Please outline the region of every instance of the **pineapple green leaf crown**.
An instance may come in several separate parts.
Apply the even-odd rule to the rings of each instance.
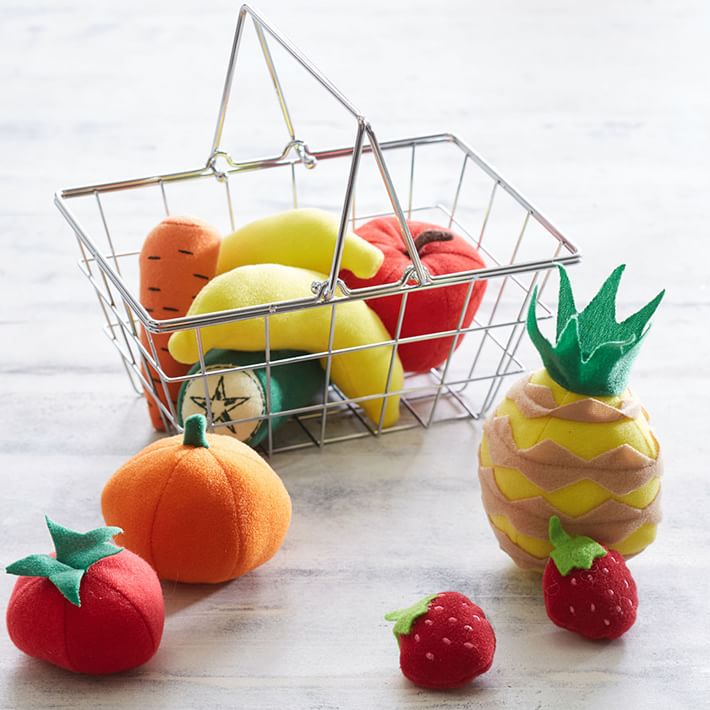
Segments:
[[[648,331],[647,324],[663,298],[665,291],[661,292],[641,309],[620,323],[616,319],[616,297],[625,265],[620,265],[610,275],[594,297],[582,311],[577,311],[568,275],[564,267],[559,266],[560,278],[556,341],[553,346],[540,332],[536,316],[537,286],[533,291],[527,318],[527,329],[531,339],[541,356],[544,365],[550,376],[560,385],[573,392],[593,396],[608,396],[622,394],[627,386],[631,366]]]

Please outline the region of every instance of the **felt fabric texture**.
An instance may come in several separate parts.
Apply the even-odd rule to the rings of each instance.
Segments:
[[[523,566],[542,569],[550,548],[547,536],[547,520],[557,514],[575,534],[586,535],[629,556],[638,553],[654,540],[661,517],[660,480],[663,467],[658,443],[651,430],[645,410],[629,391],[597,398],[570,392],[554,381],[546,370],[525,377],[512,387],[505,399],[485,424],[479,452],[479,476],[484,507],[501,546],[508,552],[515,545],[523,554],[513,556],[517,564],[522,558]]]
[[[220,274],[240,266],[251,264],[274,263],[298,267],[325,273],[330,273],[338,235],[340,219],[338,215],[316,208],[298,208],[279,213],[246,224],[224,239],[220,252],[217,270]],[[384,259],[382,252],[348,229],[345,235],[341,264],[342,268],[350,270],[362,278],[368,278],[376,274]]]
[[[275,554],[283,542],[291,520],[291,501],[281,479],[254,450],[229,435],[206,434],[208,447],[185,445],[181,436],[162,439],[145,448],[120,468],[107,483],[102,494],[102,511],[107,524],[119,525],[125,531],[117,538],[124,546],[138,554],[151,564],[161,579],[197,583],[216,583],[233,579],[263,564]]]
[[[551,516],[549,522],[549,537],[553,548],[550,553],[550,557],[561,574],[565,577],[572,569],[589,569],[597,557],[605,557],[607,550],[589,536],[571,536],[563,529],[559,517]]]
[[[208,224],[196,218],[172,216],[164,219],[148,234],[142,247],[139,259],[140,275],[140,302],[154,319],[161,320],[184,316],[197,293],[215,274],[221,238],[218,232]],[[153,341],[160,366],[167,377],[174,377],[185,375],[190,367],[176,361],[168,352],[169,333],[153,334]],[[157,430],[164,431],[164,426],[152,392],[146,388],[146,398],[152,423]],[[165,395],[158,372],[149,364],[147,377],[155,384],[158,398],[165,404]],[[180,386],[180,382],[167,384],[172,402],[176,402]],[[152,356],[148,334],[141,328],[141,341]]]
[[[562,388],[550,378],[545,369],[536,373],[529,379],[523,378],[514,383],[508,393],[507,398],[515,402],[522,415],[528,418],[546,417],[553,416],[557,419],[584,422],[615,422],[623,419],[634,420],[644,411],[639,400],[628,390],[621,396],[593,398],[582,395],[575,395]],[[558,405],[558,397],[564,403]]]
[[[183,438],[182,442],[184,446],[189,446],[201,448],[209,448],[209,443],[206,437],[206,420],[204,416],[198,414],[188,417],[184,424]]]
[[[508,499],[497,483],[493,468],[482,467],[479,471],[482,497],[485,509],[491,519],[506,518],[507,522],[498,526],[505,530],[509,524],[514,532],[526,535],[540,543],[541,557],[546,557],[549,553],[547,542],[547,521],[552,514],[561,516],[566,525],[576,533],[586,533],[608,546],[618,549],[631,535],[647,526],[654,528],[648,533],[653,533],[661,518],[661,498],[659,494],[646,508],[637,508],[609,499],[581,515],[570,514],[549,502],[542,495],[518,499]],[[653,540],[652,534],[647,543]]]
[[[646,484],[624,496],[617,496],[591,480],[582,480],[554,491],[549,491],[535,485],[517,469],[497,466],[493,470],[494,483],[507,500],[514,501],[540,498],[559,510],[573,517],[582,516],[608,502],[613,502],[636,509],[645,510],[654,502],[660,489],[660,478],[653,478]]]
[[[86,533],[80,533],[60,525],[45,516],[45,520],[54,544],[56,553],[54,556],[44,555],[30,555],[8,566],[6,570],[9,574],[34,577],[46,577],[60,592],[66,599],[77,606],[81,606],[80,591],[81,580],[89,567],[104,558],[121,552],[121,548],[112,543],[112,538],[122,531],[118,527],[104,527],[95,529]]]
[[[19,649],[29,655],[73,672],[99,675],[124,671],[144,664],[155,654],[161,641],[164,619],[164,609],[162,591],[156,574],[144,560],[126,549],[99,560],[87,569],[81,581],[81,607],[69,602],[49,579],[42,577],[20,577],[16,583],[9,601],[6,618],[10,638]]]
[[[318,392],[322,392],[324,387],[324,374],[316,360],[278,365],[278,361],[304,354],[300,351],[281,350],[270,353],[271,371],[268,379],[265,366],[217,375],[208,375],[207,379],[211,410],[214,422],[224,422],[266,415],[269,400],[272,414],[305,406],[311,403]],[[184,382],[181,388],[177,405],[180,424],[188,416],[195,413],[208,414],[203,377]],[[206,370],[221,370],[233,367],[263,363],[266,359],[265,352],[241,352],[215,348],[205,355]],[[253,447],[258,446],[268,435],[268,425],[266,419],[229,424],[218,428],[218,433],[231,435]],[[272,422],[272,431],[276,431],[289,417],[273,417]],[[200,373],[201,367],[198,363],[190,369],[190,374]],[[266,396],[266,388],[270,387],[270,401]]]
[[[663,467],[661,458],[651,458],[640,453],[631,446],[620,444],[608,451],[588,459],[583,458],[550,439],[545,439],[525,448],[518,448],[514,437],[513,422],[507,416],[495,416],[484,425],[485,439],[482,443],[481,456],[492,465],[517,469],[533,484],[548,491],[556,491],[586,479],[591,481],[619,496],[626,496],[662,474]]]
[[[543,575],[543,593],[548,616],[556,625],[593,640],[618,638],[631,628],[635,621],[638,605],[636,585],[620,553],[608,550],[588,538],[570,536],[564,530],[555,516],[550,519],[550,539],[553,549]]]
[[[495,634],[482,609],[461,593],[451,591],[425,597],[411,607],[387,614],[385,618],[395,622],[394,632],[400,648],[400,666],[403,674],[415,684],[425,688],[440,689],[460,687],[489,670],[492,664],[496,646]]]
[[[463,284],[409,293],[400,334],[404,338],[456,329],[467,298],[469,284]],[[485,268],[484,260],[469,241],[451,231],[436,225],[415,221],[407,221],[409,228],[422,261],[433,276]],[[399,282],[406,268],[412,264],[403,239],[399,222],[395,217],[383,217],[368,222],[355,230],[359,235],[385,254],[384,262],[378,272],[370,279],[344,270],[341,275],[346,284],[352,289]],[[442,364],[448,358],[454,338],[450,336],[399,345],[398,352],[406,371],[425,372]],[[366,302],[380,317],[390,334],[394,337],[398,322],[402,295],[370,299]],[[469,327],[486,291],[487,281],[477,281],[473,287],[461,327]],[[462,336],[457,339],[456,348],[463,341]]]
[[[576,308],[569,278],[564,267],[559,266],[560,280],[556,341],[553,346],[540,332],[536,318],[537,286],[533,292],[528,311],[527,325],[529,336],[540,354],[546,369],[554,380],[563,387],[576,393],[594,396],[608,396],[622,393],[626,389],[632,364],[648,331],[647,325],[664,295],[664,290],[641,309],[619,324],[616,319],[616,296],[625,265],[621,265],[614,270],[588,305],[579,313]]]
[[[391,345],[376,346],[377,343],[390,341],[390,336],[377,315],[363,301],[350,301],[278,313],[269,317],[271,350],[292,349],[315,353],[328,351],[331,316],[335,310],[333,349],[374,345],[369,348],[335,355],[332,359],[331,378],[349,398],[371,397],[359,403],[369,418],[376,424],[384,407],[384,427],[395,424],[399,416],[399,395],[381,398],[389,382],[389,392],[401,391],[403,384],[402,365]],[[296,299],[313,300],[312,283],[326,278],[322,273],[278,264],[262,264],[239,267],[216,277],[202,290],[189,309],[189,315],[208,313]],[[266,349],[264,318],[253,318],[202,328],[202,342],[205,350],[220,348],[242,351],[258,351]],[[177,361],[194,364],[199,358],[195,333],[191,329],[174,333],[169,342],[170,352]]]

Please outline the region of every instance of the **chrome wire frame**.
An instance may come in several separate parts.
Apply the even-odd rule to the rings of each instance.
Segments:
[[[553,266],[579,262],[579,251],[527,199],[464,142],[448,132],[380,143],[367,119],[288,41],[244,4],[240,9],[212,147],[203,168],[62,190],[55,194],[55,204],[72,228],[81,252],[80,267],[95,291],[106,323],[105,331],[118,352],[136,392],[153,398],[168,433],[181,430],[167,384],[202,379],[211,430],[251,421],[265,420],[269,429],[263,448],[267,454],[417,427],[427,428],[434,422],[482,417],[492,404],[504,379],[525,369],[516,354],[525,330],[525,316],[535,284],[541,296]],[[236,221],[229,177],[260,170],[286,169],[290,171],[293,207],[298,206],[296,165],[313,171],[321,162],[350,159],[350,164],[331,269],[323,281],[312,284],[312,297],[198,315],[157,320],[146,310],[121,273],[121,259],[138,259],[138,251],[119,251],[101,200],[106,194],[158,188],[163,212],[168,216],[170,185],[212,180],[223,184],[230,225],[234,228]],[[222,147],[222,139],[241,40],[248,17],[252,19],[260,47],[275,90],[289,138],[280,155],[238,162]],[[313,151],[297,135],[268,42],[275,41],[341,104],[357,125],[353,146]],[[357,223],[386,213],[397,218],[411,263],[398,282],[351,291],[339,277],[345,236]],[[469,240],[486,257],[487,268],[442,275],[431,275],[417,252],[407,221],[423,213],[440,215],[439,221]],[[334,349],[333,338],[339,304],[375,297],[401,298],[396,331],[389,340],[351,348]],[[208,377],[261,367],[266,368],[267,411],[260,417],[215,422],[210,406]],[[218,370],[207,368],[202,340],[202,329],[248,319],[262,319],[266,346],[264,362]],[[274,361],[271,356],[270,320],[275,315],[315,308],[331,308],[327,350]],[[454,146],[463,158],[451,207],[438,203],[419,205],[413,200],[417,152],[426,146]],[[349,398],[330,380],[332,359],[342,353],[371,348],[389,348],[390,360],[385,391],[367,397]],[[456,327],[407,338],[400,333],[411,294],[449,286],[466,286],[466,296]],[[314,359],[320,360],[324,371],[322,402],[272,414],[269,385],[275,366]],[[407,377],[401,390],[390,389],[396,349],[405,344],[450,336],[451,344],[446,362],[427,373]],[[199,353],[199,372],[171,378],[161,369],[153,335],[194,329]],[[522,211],[522,224],[511,256],[499,259],[483,238],[499,191],[507,193]],[[361,157],[372,153],[392,209],[377,215],[356,213],[355,191]],[[476,235],[459,219],[465,175],[475,168],[490,181],[490,194]],[[501,281],[496,298],[487,319],[464,326],[465,314],[477,280]],[[376,424],[366,419],[360,406],[364,400],[400,396],[402,421],[385,430],[382,415]],[[95,199],[108,250],[103,250],[80,221],[69,203],[82,199]],[[397,151],[410,151],[408,195],[402,204],[389,172],[386,156]],[[549,237],[550,248],[532,260],[518,260],[518,254],[531,220],[537,223]],[[458,342],[465,336],[480,338],[475,353],[463,371],[451,367]],[[291,416],[302,440],[279,442],[272,425],[275,417]],[[498,317],[504,292],[516,294],[519,304],[514,317]],[[482,352],[491,347],[499,354],[483,367]],[[473,384],[483,385],[483,395],[476,400],[467,392]],[[329,424],[346,421],[346,432],[329,433]],[[451,404],[447,415],[436,416],[443,400]],[[541,318],[550,318],[550,310],[540,303]],[[141,327],[147,335],[148,347],[140,340]],[[163,394],[167,404],[161,402],[157,393]]]

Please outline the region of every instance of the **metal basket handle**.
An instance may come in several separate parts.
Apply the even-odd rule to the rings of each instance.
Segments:
[[[330,272],[326,281],[314,287],[321,300],[332,300],[339,285],[338,275],[340,270],[347,227],[360,160],[366,139],[374,156],[394,213],[399,223],[403,240],[412,261],[412,269],[402,277],[404,281],[413,280],[420,284],[431,283],[431,277],[419,256],[406,220],[383,154],[374,131],[364,115],[288,40],[269,25],[249,5],[243,4],[239,12],[212,145],[206,165],[220,178],[227,172],[234,172],[248,168],[250,164],[238,163],[223,149],[222,140],[240,46],[248,15],[252,20],[263,56],[276,93],[283,119],[290,139],[280,156],[275,157],[273,161],[282,161],[292,153],[296,154],[293,162],[299,162],[310,168],[316,167],[316,159],[310,152],[305,142],[297,137],[293,122],[267,40],[267,35],[275,41],[319,83],[356,120],[357,128],[343,206],[340,217],[338,234]],[[220,159],[227,163],[227,168],[224,172],[218,169]]]

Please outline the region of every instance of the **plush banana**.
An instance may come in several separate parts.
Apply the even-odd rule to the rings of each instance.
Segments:
[[[276,263],[330,273],[339,227],[339,218],[335,215],[319,209],[309,208],[299,208],[283,212],[251,222],[241,227],[222,241],[216,273],[224,273],[236,267],[251,264]],[[383,262],[383,252],[348,229],[345,237],[341,267],[364,279],[373,277],[378,271]]]
[[[269,317],[270,349],[295,349],[315,353],[327,350],[332,309],[336,310],[333,340],[333,349],[356,347],[390,340],[390,336],[378,316],[362,301],[351,301],[276,314]],[[258,264],[239,267],[216,277],[203,287],[193,302],[187,316],[312,297],[311,283],[325,279],[322,273],[294,267],[275,264]],[[348,397],[356,398],[379,394],[385,391],[392,355],[392,345],[387,345],[335,355],[332,360],[331,378]],[[257,351],[266,349],[264,318],[254,318],[201,328],[203,352],[216,348],[246,351]],[[194,364],[199,358],[195,332],[191,329],[172,334],[168,350],[178,362]],[[377,397],[359,403],[373,423],[379,423],[384,398]],[[387,398],[383,426],[392,426],[399,418],[399,396]],[[400,391],[403,385],[403,370],[399,357],[395,354],[390,377],[390,391]]]

